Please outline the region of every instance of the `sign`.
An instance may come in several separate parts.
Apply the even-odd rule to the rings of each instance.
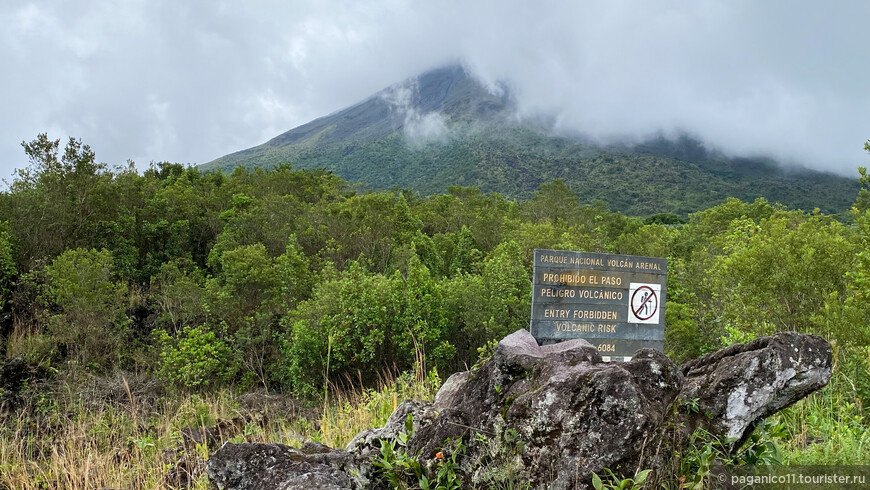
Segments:
[[[629,294],[630,298],[628,312],[628,323],[634,323],[655,324],[659,324],[659,298],[661,295],[661,284],[653,284],[631,283]]]
[[[596,346],[604,357],[630,357],[640,348],[653,348],[663,350],[667,264],[667,259],[634,256],[536,249],[534,253],[533,292],[530,331],[540,344],[547,344],[575,338],[583,338]]]

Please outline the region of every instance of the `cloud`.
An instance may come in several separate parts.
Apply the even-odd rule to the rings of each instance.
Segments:
[[[381,99],[388,104],[392,113],[402,121],[403,135],[407,144],[414,148],[430,143],[445,143],[449,138],[449,132],[444,116],[438,112],[421,113],[414,103],[419,89],[415,79],[410,80],[391,86],[380,94]]]
[[[853,175],[856,166],[869,163],[861,145],[870,135],[869,44],[864,23],[870,16],[869,3],[848,1],[800,4],[784,1],[717,0],[644,2],[608,1],[531,3],[509,0],[414,2],[410,0],[281,2],[266,0],[237,3],[148,1],[114,2],[48,0],[16,5],[0,11],[0,58],[5,74],[0,79],[0,176],[26,164],[19,143],[47,130],[53,138],[81,137],[108,163],[163,161],[202,163],[233,151],[253,146],[296,126],[359,101],[383,88],[435,66],[459,59],[481,80],[494,87],[505,82],[515,94],[522,114],[549,116],[560,131],[579,133],[604,141],[635,140],[653,134],[688,131],[710,146],[734,155],[768,155],[782,160]],[[443,137],[444,121],[435,113],[411,116],[406,132],[420,138]]]

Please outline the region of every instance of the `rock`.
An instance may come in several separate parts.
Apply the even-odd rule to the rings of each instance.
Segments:
[[[9,409],[13,409],[20,403],[20,392],[26,381],[31,375],[31,369],[21,356],[4,360],[0,366],[0,413],[4,412]]]
[[[365,458],[371,458],[380,453],[381,445],[381,440],[395,440],[402,433],[406,432],[406,422],[411,414],[413,432],[419,431],[422,427],[423,423],[436,414],[431,410],[428,404],[408,400],[401,403],[391,415],[384,427],[365,430],[357,434],[348,445],[346,451]]]
[[[379,457],[382,441],[395,445],[406,439],[406,450],[417,457],[423,470],[434,474],[440,460],[455,455],[465,487],[508,487],[512,485],[557,489],[589,487],[592,473],[608,468],[619,475],[631,476],[641,469],[667,470],[671,455],[684,449],[694,428],[702,428],[716,436],[733,438],[735,449],[758,421],[824,386],[831,376],[831,348],[822,338],[808,335],[780,334],[722,350],[679,367],[658,350],[642,349],[627,363],[605,363],[591,344],[580,339],[540,347],[528,332],[522,329],[499,342],[491,358],[473,371],[455,374],[446,381],[432,403],[402,402],[384,427],[362,431],[343,452],[313,445],[301,451],[270,444],[227,444],[208,461],[208,476],[222,489],[263,488],[378,488],[373,461]]]
[[[738,344],[689,362],[680,367],[686,379],[678,397],[697,406],[698,410],[682,417],[686,427],[690,430],[701,427],[717,436],[733,439],[737,447],[751,434],[754,423],[783,409],[827,384],[832,372],[832,354],[830,344],[821,337],[791,333],[780,333],[770,337],[759,338],[746,344]]]
[[[28,366],[22,357],[20,356],[4,360],[0,367],[0,386],[5,390],[16,393],[20,390],[28,376],[29,372]]]
[[[652,405],[653,411],[663,417],[668,415],[668,411],[677,394],[677,388],[682,385],[683,377],[680,371],[672,369],[673,364],[669,358],[661,352],[653,349],[642,349],[637,351],[631,361],[622,365],[623,368],[629,371],[648,402]]]
[[[471,375],[471,371],[464,371],[453,374],[444,382],[436,395],[435,400],[433,404],[433,408],[438,409],[448,408],[452,406],[456,403],[456,395],[464,384],[468,381]]]
[[[247,421],[239,416],[229,420],[219,420],[215,426],[187,427],[181,429],[181,443],[180,451],[188,453],[197,453],[196,447],[199,445],[204,445],[211,450],[217,449],[220,445],[222,441],[243,433],[244,428]]]
[[[464,385],[436,398],[435,405],[444,407],[434,420],[415,432],[409,443],[410,451],[419,451],[423,459],[429,458],[449,445],[448,440],[461,439],[467,449],[461,466],[473,483],[480,485],[517,481],[530,482],[533,487],[572,488],[591,480],[591,473],[608,467],[616,471],[623,468],[632,473],[639,464],[643,447],[650,445],[681,385],[682,377],[678,367],[660,352],[646,351],[629,363],[604,363],[595,348],[585,341],[577,340],[540,347],[527,331],[521,330],[507,337],[497,347],[491,360],[469,376]],[[441,396],[448,396],[451,401],[448,408]]]
[[[281,444],[243,443],[237,444],[227,443],[210,458],[207,464],[207,470],[210,481],[221,490],[235,489],[240,490],[316,490],[345,490],[358,488],[350,476],[352,467],[350,455],[343,451],[330,451],[318,454],[306,454]]]

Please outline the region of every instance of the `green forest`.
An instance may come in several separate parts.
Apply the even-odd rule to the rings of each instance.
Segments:
[[[848,209],[853,195],[859,190],[854,181],[834,174],[793,167],[783,167],[767,159],[730,158],[706,151],[700,143],[686,136],[676,141],[656,140],[630,147],[598,147],[520,127],[505,125],[472,125],[447,142],[422,145],[409,143],[401,131],[372,141],[349,141],[329,142],[329,132],[290,146],[269,143],[204,164],[200,169],[232,171],[236,166],[267,167],[291,160],[297,169],[327,169],[352,182],[364,183],[370,190],[410,189],[425,195],[441,193],[451,184],[476,187],[485,192],[498,192],[509,199],[529,200],[541,184],[560,179],[585,202],[604,201],[610,210],[638,216],[665,213],[686,214],[710,207],[732,197],[748,200],[762,197],[794,207],[812,209],[817,207],[827,213],[838,213]]]
[[[0,349],[6,360],[23,359],[24,382],[3,385],[0,421],[0,488],[91,488],[107,485],[150,489],[169,470],[160,453],[178,445],[183,427],[208,425],[248,414],[233,437],[297,443],[301,436],[341,445],[359,424],[380,424],[398,399],[415,394],[429,396],[443,378],[476,364],[497,339],[529,325],[532,251],[537,248],[667,257],[668,269],[665,350],[677,363],[759,336],[785,331],[820,334],[834,345],[835,373],[830,387],[780,414],[763,435],[781,462],[799,464],[870,464],[870,420],[864,407],[870,404],[870,177],[860,168],[852,211],[830,216],[817,210],[795,210],[761,199],[748,203],[734,198],[688,215],[629,216],[609,210],[603,202],[583,205],[562,179],[543,183],[529,200],[516,201],[471,187],[450,187],[446,193],[426,196],[407,190],[363,191],[326,170],[298,170],[286,162],[268,170],[239,167],[227,173],[161,162],[140,171],[132,165],[110,168],[85,143],[71,138],[65,146],[43,134],[23,145],[29,165],[12,176],[0,198]],[[249,395],[294,401],[294,413],[250,418]],[[687,458],[682,482],[703,481],[704,460]],[[191,472],[196,488],[205,488],[205,476]],[[210,448],[204,443],[195,450],[205,457]]]

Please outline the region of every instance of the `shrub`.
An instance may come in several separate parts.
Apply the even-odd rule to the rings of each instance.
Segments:
[[[0,222],[0,307],[1,309],[7,300],[8,300],[13,278],[17,273],[17,269],[12,252],[12,237],[8,230],[8,222]]]
[[[185,328],[175,339],[163,330],[157,331],[158,342],[160,346],[160,362],[159,373],[167,380],[178,387],[193,388],[204,386],[214,386],[229,381],[236,370],[231,348],[211,330],[203,325]]]
[[[125,314],[126,285],[114,280],[112,254],[106,250],[75,249],[66,251],[45,268],[47,279],[47,297],[62,310],[49,319],[49,328],[57,341],[64,346],[83,364],[93,367],[108,367],[121,357],[121,334],[129,321]]]

